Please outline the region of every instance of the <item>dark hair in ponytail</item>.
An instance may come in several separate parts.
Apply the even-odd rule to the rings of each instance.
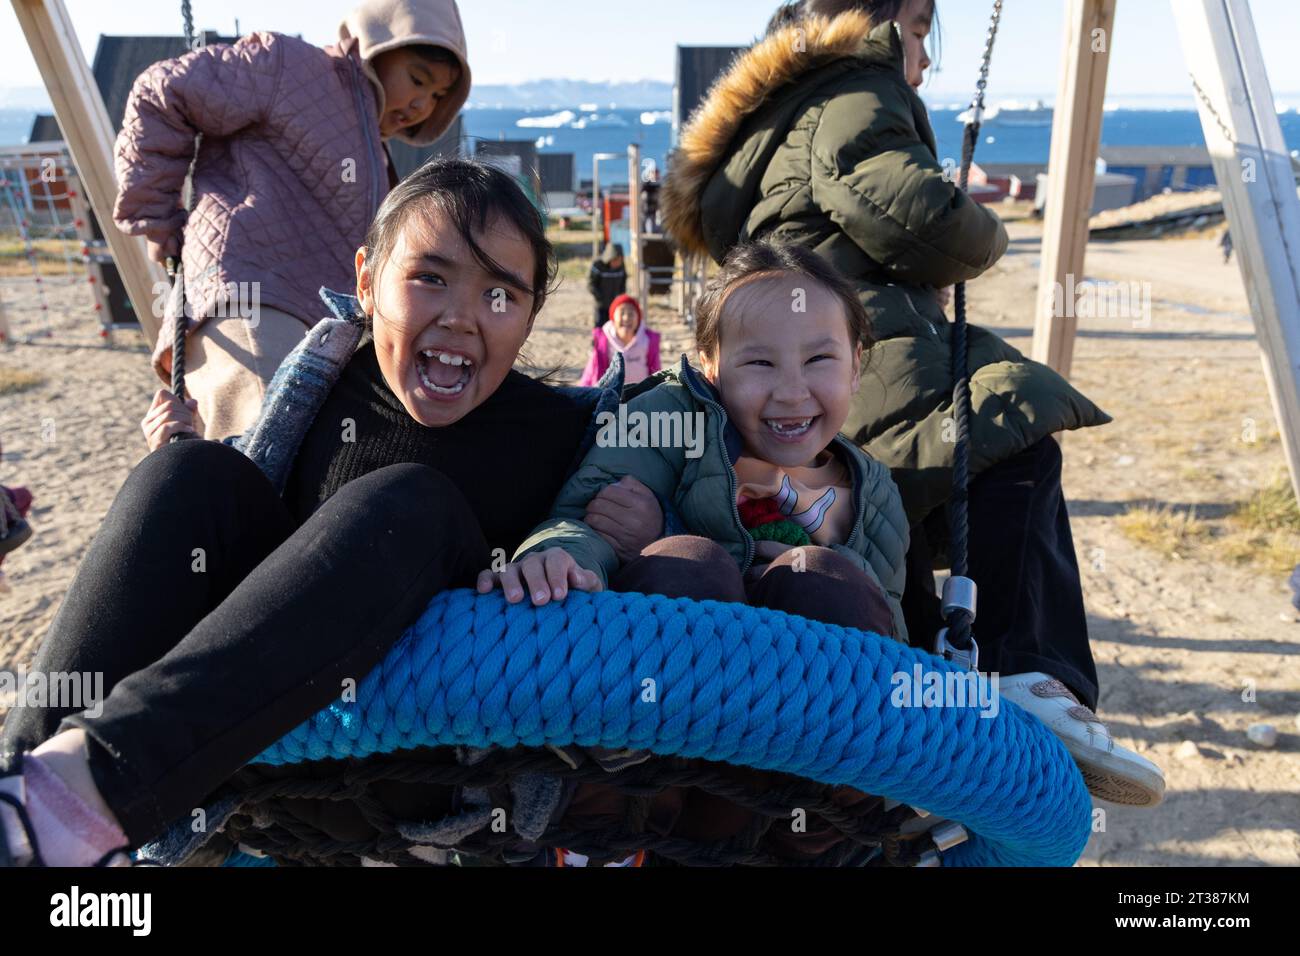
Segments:
[[[426,163],[401,182],[386,196],[365,237],[366,258],[375,277],[391,254],[412,215],[432,208],[442,212],[462,237],[477,262],[490,273],[512,286],[516,284],[511,274],[484,251],[474,236],[498,216],[517,229],[532,247],[535,265],[529,288],[519,289],[533,297],[530,319],[541,311],[552,289],[557,270],[553,247],[546,235],[543,217],[511,176],[491,165],[466,159],[439,159]]]

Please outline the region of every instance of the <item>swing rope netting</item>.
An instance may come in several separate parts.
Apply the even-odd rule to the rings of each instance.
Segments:
[[[973,585],[969,601],[944,599],[946,627],[934,656],[886,638],[761,608],[627,593],[573,593],[562,603],[539,608],[465,590],[440,593],[349,700],[333,703],[263,752],[217,792],[200,829],[183,819],[141,855],[159,862],[223,861],[226,865],[517,864],[560,846],[595,860],[618,859],[644,849],[658,865],[916,866],[920,865],[1071,865],[1089,838],[1091,800],[1073,760],[1043,724],[1011,704],[989,713],[973,705],[990,686],[975,669]],[[952,341],[956,432],[951,558],[953,578],[966,574],[969,405],[965,283],[956,285]],[[751,813],[740,832],[723,840],[647,831],[654,800],[673,787],[704,791]],[[899,703],[900,681],[926,674],[969,688],[971,707]],[[841,837],[820,855],[794,859],[768,838],[802,816]],[[1003,2],[996,1],[964,147],[959,187],[966,190],[984,106],[984,90]],[[626,797],[617,819],[571,819],[565,804],[580,784],[595,784]],[[650,760],[611,771],[546,748],[575,746],[650,750]],[[350,839],[332,834],[308,807],[325,803],[351,807]],[[394,787],[436,788],[441,797],[424,802],[412,820],[410,800],[393,802]],[[737,766],[775,772],[782,783],[757,786],[736,776]],[[842,785],[874,795],[845,807],[833,794]]]

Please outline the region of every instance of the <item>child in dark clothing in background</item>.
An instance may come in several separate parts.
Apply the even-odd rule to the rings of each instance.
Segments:
[[[615,243],[607,243],[599,259],[593,262],[589,273],[588,288],[595,299],[594,327],[599,328],[610,319],[610,308],[615,299],[626,293],[627,277],[622,246]]]

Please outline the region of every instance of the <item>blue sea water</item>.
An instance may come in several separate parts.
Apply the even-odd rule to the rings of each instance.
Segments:
[[[466,133],[474,139],[543,139],[542,152],[575,152],[579,178],[590,179],[594,152],[625,152],[629,143],[640,143],[644,158],[654,158],[662,171],[671,141],[671,124],[666,119],[649,126],[642,125],[640,110],[600,111],[601,117],[613,113],[628,124],[617,128],[521,128],[516,125],[521,118],[551,115],[556,111],[505,109],[476,109],[465,112]],[[1105,113],[1101,143],[1111,146],[1204,146],[1199,114],[1193,110],[1123,110]],[[976,154],[977,160],[993,163],[1047,163],[1050,149],[1051,126],[1011,126],[995,122],[984,126]],[[957,120],[960,110],[942,109],[931,113],[940,158],[960,159],[963,125]],[[1278,116],[1288,150],[1300,151],[1300,113],[1291,111]],[[626,164],[612,161],[601,165],[602,182],[626,182]]]
[[[518,127],[519,119],[553,116],[557,110],[473,109],[465,111],[465,133],[472,139],[542,140],[542,152],[574,152],[579,179],[590,179],[594,152],[625,152],[629,143],[640,143],[644,157],[656,160],[661,170],[670,147],[671,126],[666,113],[655,113],[652,126],[642,123],[642,111],[629,109],[597,110],[602,122],[622,122],[619,126],[592,124],[580,129],[570,124],[552,128]],[[1105,113],[1102,138],[1103,145],[1161,146],[1192,146],[1204,144],[1199,117],[1195,110],[1139,110],[1123,109]],[[1050,144],[1051,126],[1009,126],[995,122],[983,128],[976,159],[996,163],[1047,163]],[[962,127],[957,120],[958,110],[941,109],[931,112],[941,158],[960,159]],[[31,111],[0,109],[0,145],[24,143],[34,115]],[[1288,150],[1300,151],[1300,114],[1292,110],[1278,116]],[[626,182],[626,162],[602,162],[602,182]],[[571,108],[577,118],[588,116],[575,106]]]

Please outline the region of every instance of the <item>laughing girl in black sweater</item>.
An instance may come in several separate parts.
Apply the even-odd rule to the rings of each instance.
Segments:
[[[352,306],[368,333],[334,383],[287,469],[283,495],[257,466],[233,448],[202,440],[161,446],[134,471],[121,489],[29,671],[102,672],[107,696],[89,711],[55,707],[11,709],[0,748],[0,862],[84,865],[121,859],[119,851],[149,842],[261,751],[337,697],[346,678],[363,679],[439,590],[470,585],[495,548],[510,554],[549,509],[584,441],[591,409],[574,399],[512,370],[554,276],[554,260],[540,217],[511,178],[483,164],[449,160],[425,166],[389,194],[356,257],[358,302]],[[163,394],[144,429],[159,440],[192,424],[184,407]],[[628,508],[631,524],[658,532],[663,517],[648,492]]]

